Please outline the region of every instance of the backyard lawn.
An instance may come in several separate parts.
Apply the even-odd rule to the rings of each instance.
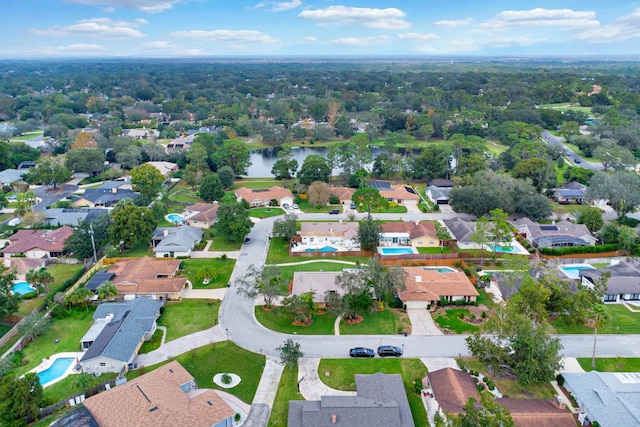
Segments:
[[[153,252],[150,248],[149,241],[141,241],[127,251],[121,254],[118,254],[118,257],[127,258],[140,258],[146,256],[153,257],[155,256]]]
[[[257,321],[267,328],[275,331],[289,334],[310,335],[333,335],[336,316],[331,314],[313,315],[313,321],[311,325],[307,326],[296,326],[292,324],[292,318],[282,313],[277,307],[269,311],[262,310],[262,306],[256,306],[254,310]]]
[[[24,300],[21,301],[18,311],[16,314],[20,316],[25,316],[31,312],[36,308],[42,305],[45,298],[48,293],[53,291],[58,288],[75,275],[78,271],[82,269],[82,264],[54,264],[46,268],[54,277],[54,281],[46,286],[43,292],[36,298]]]
[[[13,325],[0,324],[0,337],[4,336],[8,331],[12,329]]]
[[[175,358],[169,359],[161,363],[129,372],[126,377],[130,380],[151,371],[173,360],[177,360],[194,378],[200,388],[213,388],[225,391],[237,397],[249,405],[253,400],[265,363],[265,356],[247,351],[230,342],[219,342],[194,349]],[[241,377],[241,383],[232,388],[226,389],[218,387],[213,381],[213,376],[218,373],[233,373]]]
[[[269,419],[268,427],[277,427],[286,426],[288,422],[288,409],[290,400],[304,400],[304,399],[297,389],[298,373],[297,363],[293,368],[285,367],[282,374],[273,406]]]
[[[632,312],[622,304],[605,304],[604,306],[609,317],[608,321],[598,331],[599,334],[636,334],[640,333],[640,313]],[[555,327],[558,334],[594,334],[593,329],[583,325],[577,326],[568,326],[564,324],[561,317],[557,317],[550,323]]]
[[[158,320],[158,325],[167,327],[167,331],[166,342],[200,331],[213,327],[217,322],[220,303],[205,299],[184,299],[179,302],[168,302]]]
[[[85,391],[85,389],[79,389],[74,385],[79,375],[70,375],[54,384],[43,389],[43,396],[47,404],[53,404],[66,398],[69,398],[81,392]],[[91,389],[92,387],[117,377],[117,373],[106,373],[98,377],[91,376],[92,382],[86,389]]]
[[[595,370],[601,372],[640,372],[640,358],[625,358],[620,357],[616,358],[596,358],[596,366]],[[587,372],[591,371],[591,358],[578,358],[577,360],[582,368]]]
[[[410,326],[409,318],[401,319],[400,311],[387,308],[381,311],[369,311],[362,314],[364,319],[361,323],[353,324],[349,324],[343,320],[340,324],[340,331],[341,335],[375,335],[379,334],[390,335],[395,334],[400,330],[408,330]]]
[[[446,246],[441,246],[443,247],[418,247],[417,249],[419,254],[448,254],[452,252],[450,247]]]
[[[424,364],[418,359],[404,359],[375,358],[371,359],[322,359],[319,366],[318,371],[324,373],[329,372],[329,376],[321,375],[322,381],[328,386],[339,390],[356,391],[355,374],[371,374],[379,372],[386,374],[401,374],[411,409],[415,425],[419,427],[428,426],[425,409],[420,396],[413,391],[413,382],[417,379],[421,380],[427,375],[427,370]]]
[[[228,259],[224,260],[220,259],[185,259],[182,263],[183,274],[187,277],[192,284],[194,289],[208,289],[223,288],[227,286],[233,270],[236,260],[232,259]],[[211,277],[209,283],[205,285],[202,281],[197,279],[199,273],[205,269],[209,269],[217,274],[215,277]]]

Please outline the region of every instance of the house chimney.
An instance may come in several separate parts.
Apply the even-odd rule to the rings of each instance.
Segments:
[[[415,224],[417,227],[420,223],[420,221],[418,220],[417,221],[416,219]]]
[[[113,194],[114,192],[114,194],[117,193],[117,187],[113,187],[111,190]]]
[[[163,236],[168,236],[168,230],[169,229],[165,228],[163,230]]]
[[[336,414],[332,414],[331,418],[331,422],[332,424],[336,424],[337,422],[337,416]]]

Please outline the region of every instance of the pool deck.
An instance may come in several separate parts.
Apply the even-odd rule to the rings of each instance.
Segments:
[[[75,358],[79,361],[85,353],[81,352],[63,352],[55,354],[48,358],[43,359],[42,363],[35,368],[29,371],[29,373],[38,373],[43,371],[47,369],[52,366],[55,361],[60,358]],[[71,363],[67,369],[62,375],[55,379],[45,384],[42,384],[43,388],[54,384],[60,381],[66,377],[71,374],[80,373],[77,371],[73,371],[77,363]]]

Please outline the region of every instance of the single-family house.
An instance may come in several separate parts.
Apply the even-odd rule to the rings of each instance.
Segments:
[[[324,299],[326,292],[335,293],[341,296],[344,295],[344,291],[336,282],[337,277],[343,272],[295,272],[291,284],[290,294],[299,296],[311,292],[313,293],[313,301],[319,305],[324,305]]]
[[[342,205],[350,205],[352,202],[353,193],[354,194],[356,189],[342,186],[329,186],[329,193],[330,197],[334,197],[338,199]]]
[[[486,288],[485,288],[487,292],[492,294],[497,301],[508,301],[519,292],[523,284],[523,276],[519,274],[513,275],[508,272],[492,272],[490,280]],[[564,279],[560,276],[559,279],[566,283],[567,289],[572,293],[578,292],[578,286],[575,280]],[[533,278],[536,279],[540,278],[541,274],[546,273],[541,269],[532,269],[528,271],[528,275]],[[554,274],[557,276],[557,271],[550,271],[545,274]]]
[[[103,189],[107,189],[111,190],[114,188],[124,190],[132,190],[133,185],[130,179],[118,179],[114,180],[109,180],[105,181],[96,188]]]
[[[355,374],[356,390],[356,396],[321,396],[320,401],[305,401],[293,400],[289,402],[288,421],[288,427],[328,427],[337,426],[398,427],[414,427],[414,423],[401,376],[397,374],[387,374],[378,373],[374,374]]]
[[[207,229],[213,226],[217,217],[217,212],[219,207],[219,203],[196,203],[196,204],[188,206],[185,210],[183,217],[186,222],[189,226]]]
[[[181,261],[177,259],[158,259],[146,257],[135,259],[120,259],[107,270],[116,276],[111,280],[118,290],[118,295],[122,295],[126,301],[141,296],[162,300],[176,300],[180,299],[187,283],[187,278],[177,277]]]
[[[179,170],[179,166],[175,163],[164,161],[150,161],[145,163],[154,167],[165,177],[172,173],[173,173]]]
[[[462,300],[466,302],[474,302],[479,294],[473,285],[464,273],[451,269],[453,271],[441,271],[428,267],[404,267],[404,277],[405,289],[398,291],[398,296],[407,308],[424,309],[435,307],[441,299],[448,301],[455,301]]]
[[[556,248],[572,246],[592,246],[596,244],[597,240],[584,224],[575,224],[566,220],[559,221],[553,224],[539,224],[525,217],[515,221],[519,233],[523,235],[535,248]]]
[[[562,373],[564,380],[564,387],[569,391],[576,401],[580,411],[578,419],[584,426],[597,422],[600,427],[628,427],[640,425],[640,373],[634,372],[605,372],[592,371],[584,373]]]
[[[431,185],[426,187],[426,194],[430,201],[438,205],[448,205],[449,203],[450,195],[452,188],[448,187],[439,187]]]
[[[379,242],[379,246],[402,246],[425,247],[437,247],[441,244],[437,236],[437,231],[434,223],[426,221],[409,222],[387,222],[381,224],[381,230]]]
[[[432,186],[442,188],[453,188],[454,184],[454,181],[450,179],[438,178],[434,178],[427,181],[428,186]]]
[[[356,222],[302,222],[299,236],[301,240],[301,244],[307,247],[321,247],[328,244],[335,245],[348,249],[355,248],[359,248],[358,237],[359,224]]]
[[[604,301],[612,303],[618,302],[635,301],[640,300],[640,270],[630,263],[624,262],[616,262],[601,269],[588,269],[580,270],[581,281],[584,286],[593,287],[605,272],[609,272],[610,276],[607,280]]]
[[[52,208],[50,209],[45,209],[44,212],[46,216],[45,224],[56,227],[66,225],[73,227],[77,226],[80,222],[85,221],[91,223],[101,216],[107,214],[107,210],[100,208],[72,208],[68,209],[58,208]]]
[[[195,138],[196,134],[190,134],[192,135],[179,136],[171,140],[167,145],[167,152],[171,152],[179,150],[185,150],[191,147]]]
[[[129,425],[144,427],[170,426],[209,427],[231,427],[236,411],[231,407],[212,389],[199,389],[192,375],[177,361],[173,361],[152,371],[118,386],[85,399],[83,403],[84,407],[89,413],[95,424],[82,424],[104,427],[119,427]],[[72,427],[81,427],[73,423]]]
[[[385,181],[373,181],[368,184],[372,187],[377,189],[382,197],[388,200],[387,201],[405,205],[417,205],[420,198],[415,189],[409,186],[403,185],[393,185]]]
[[[2,259],[5,266],[11,269],[15,272],[16,279],[21,280],[25,280],[27,273],[31,270],[39,270],[46,267],[46,258],[22,258],[24,257],[12,258],[6,257]]]
[[[444,368],[428,373],[428,387],[436,406],[438,412],[450,415],[456,415],[464,412],[464,406],[471,397],[479,402],[480,398],[474,379],[466,372],[450,368]],[[498,404],[508,410],[516,426],[521,427],[575,427],[576,424],[572,414],[555,401],[544,399],[518,399],[501,397],[494,400]]]
[[[585,200],[585,196],[587,188],[586,186],[575,181],[573,181],[563,185],[563,188],[555,189],[553,197],[558,203],[563,204],[567,204],[574,203],[581,204]]]
[[[112,188],[97,188],[93,189],[86,189],[84,193],[77,196],[77,199],[72,203],[72,207],[76,208],[83,207],[98,207],[107,208],[112,207],[122,200],[127,199],[135,199],[139,194],[130,189]]]
[[[281,206],[286,203],[290,205],[293,204],[293,195],[290,190],[279,186],[273,186],[267,189],[253,189],[242,187],[234,191],[238,202],[243,200],[247,201],[250,207],[270,206],[272,200],[276,200],[277,204]]]
[[[23,175],[28,171],[23,169],[6,169],[1,171],[0,172],[0,190],[5,187],[11,186],[14,182],[18,182],[23,180]]]
[[[129,301],[99,304],[93,316],[94,323],[81,340],[81,348],[85,352],[79,362],[84,373],[98,375],[108,372],[124,374],[131,368],[135,358],[143,342],[150,340],[156,329],[156,320],[160,314],[160,309],[163,303],[147,298],[137,298]]]
[[[113,280],[116,274],[107,270],[103,269],[104,270],[100,270],[94,274],[85,285],[85,288],[94,292],[94,293],[98,293],[99,289],[107,283]]]
[[[472,236],[476,229],[476,222],[467,220],[459,217],[456,217],[451,219],[446,219],[442,221],[450,234],[457,242],[457,246],[461,249],[465,250],[470,249],[480,249],[480,245],[472,241]]]
[[[135,128],[133,129],[124,129],[122,132],[123,136],[126,136],[130,138],[138,140],[143,139],[153,140],[161,135],[158,130],[145,128]]]
[[[187,225],[176,227],[157,227],[154,231],[151,243],[156,258],[190,257],[192,251],[198,243],[202,240],[203,232],[202,228],[194,227]]]
[[[63,255],[65,241],[74,231],[73,227],[64,226],[57,229],[37,230],[20,230],[8,238],[10,244],[1,251],[4,257],[18,257],[23,256],[29,258],[55,258]]]

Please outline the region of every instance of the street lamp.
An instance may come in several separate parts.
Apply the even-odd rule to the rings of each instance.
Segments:
[[[401,357],[403,360],[404,356],[404,342],[402,345],[402,353]]]
[[[225,328],[227,340],[228,343],[229,341],[229,333],[228,328]]]
[[[97,263],[97,256],[95,242],[94,236],[94,232],[91,222],[89,225],[89,229],[88,233],[90,234],[91,238],[92,245],[94,257],[93,264]]]

